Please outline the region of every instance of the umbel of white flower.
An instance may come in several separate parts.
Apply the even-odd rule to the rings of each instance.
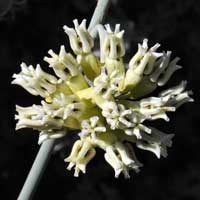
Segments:
[[[21,73],[13,75],[13,83],[21,86],[26,90],[33,95],[37,95],[42,97],[41,105],[35,105],[28,107],[16,106],[17,114],[15,117],[18,121],[16,125],[16,129],[27,128],[32,128],[39,131],[39,144],[50,138],[60,138],[69,133],[71,129],[77,129],[77,140],[73,146],[71,153],[64,161],[69,163],[67,170],[75,169],[74,176],[79,176],[80,170],[85,174],[87,165],[96,153],[95,148],[102,148],[105,152],[104,157],[108,164],[114,169],[116,178],[122,173],[128,179],[130,170],[138,172],[142,164],[137,160],[132,144],[139,149],[150,151],[158,158],[167,156],[167,148],[171,147],[173,134],[166,134],[152,127],[145,125],[145,121],[153,121],[158,119],[162,119],[168,122],[169,118],[166,112],[175,112],[178,107],[184,103],[194,101],[190,96],[192,92],[186,90],[186,81],[182,81],[179,85],[166,90],[154,97],[147,97],[151,92],[166,84],[175,71],[181,68],[177,63],[180,58],[172,58],[171,51],[163,52],[158,52],[159,44],[149,47],[147,38],[143,40],[142,44],[138,44],[138,49],[131,59],[126,70],[123,60],[125,53],[123,38],[124,31],[120,31],[120,24],[115,25],[114,32],[109,25],[97,25],[95,29],[89,32],[86,26],[86,19],[79,24],[77,20],[74,20],[74,28],[63,26],[64,30],[68,37],[72,52],[68,53],[62,45],[58,54],[49,49],[49,57],[44,58],[56,75],[47,74],[38,64],[35,69],[32,65],[28,66],[24,63],[21,64]],[[100,57],[97,57],[92,50],[94,46],[94,39],[91,34],[97,30],[100,43]]]

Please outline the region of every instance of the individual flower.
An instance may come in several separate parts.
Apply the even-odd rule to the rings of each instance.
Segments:
[[[21,72],[18,74],[14,74],[13,76],[14,80],[11,82],[14,84],[20,85],[22,87],[26,90],[33,95],[39,95],[42,97],[50,96],[50,95],[56,91],[57,78],[54,76],[47,73],[42,70],[39,64],[35,67],[37,68],[35,70],[32,65],[28,66],[24,63],[22,63],[21,66]]]
[[[151,134],[147,134],[143,132],[142,133],[141,140],[139,140],[136,142],[136,146],[141,149],[153,152],[157,157],[158,158],[162,157],[160,156],[167,157],[167,147],[171,147],[172,143],[171,139],[174,137],[174,134],[166,134],[152,127],[150,127],[151,131]]]
[[[44,108],[40,105],[34,105],[29,107],[24,107],[16,106],[16,109],[18,113],[19,114],[14,117],[18,120],[17,126],[16,124],[16,129],[19,129],[27,127],[28,128],[33,128],[38,130],[53,129],[59,129],[63,128],[64,124],[64,120],[61,118],[56,118],[50,114],[46,112]],[[48,123],[48,127],[47,125]]]
[[[80,137],[84,137],[90,135],[94,142],[95,144],[96,139],[96,135],[97,133],[106,132],[106,127],[102,126],[101,125],[99,122],[99,118],[98,116],[94,116],[92,117],[88,120],[83,120],[81,124],[82,129],[80,133],[79,134]]]
[[[128,135],[134,135],[138,138],[141,138],[140,132],[141,130],[147,132],[147,133],[151,133],[151,131],[149,128],[142,124],[142,123],[145,119],[144,115],[138,114],[131,109],[125,109],[125,106],[122,104],[117,104],[112,102],[108,102],[106,106],[105,104],[105,109],[103,109],[102,114],[106,119],[107,122],[112,130],[121,129],[119,130],[124,130],[124,133]]]
[[[70,45],[74,53],[77,57],[77,62],[81,65],[83,70],[85,74],[89,80],[93,80],[94,78],[100,74],[100,63],[97,57],[92,53],[92,49],[94,45],[94,42],[92,37],[88,31],[86,27],[86,20],[83,20],[79,25],[77,19],[75,19],[74,21],[73,19],[74,27],[75,28],[69,28],[67,25],[63,26],[63,28],[65,32],[68,36],[70,41]]]
[[[161,45],[157,44],[152,47],[150,48],[149,49],[147,44],[148,40],[144,38],[143,43],[143,44],[138,46],[138,51],[129,62],[129,67],[126,73],[126,77],[125,77],[123,86],[121,90],[126,91],[131,89],[131,98],[139,98],[150,93],[155,90],[158,86],[162,86],[166,84],[175,71],[181,68],[181,66],[177,65],[179,58],[174,58],[171,62],[170,60],[171,56],[171,52],[169,51],[161,53],[156,52],[158,48]]]
[[[161,52],[157,51],[160,45],[158,43],[151,47],[148,47],[148,40],[144,39],[142,43],[138,45],[138,49],[129,62],[127,70],[123,60],[125,53],[123,38],[124,31],[120,29],[120,24],[115,25],[114,30],[108,25],[97,25],[94,29],[89,31],[86,26],[86,19],[79,24],[77,20],[73,20],[74,28],[64,27],[64,29],[69,38],[69,42],[72,49],[73,53],[66,52],[65,47],[62,45],[58,54],[51,50],[48,51],[50,57],[44,57],[44,59],[49,65],[50,70],[52,69],[55,74],[54,76],[43,71],[38,64],[34,70],[33,66],[28,66],[24,63],[21,64],[21,73],[13,75],[13,83],[21,86],[33,95],[40,95],[43,99],[40,105],[33,105],[28,107],[16,106],[17,113],[15,117],[18,121],[16,125],[16,129],[27,128],[32,128],[39,131],[39,138],[38,143],[41,144],[46,140],[52,138],[60,138],[66,135],[71,130],[76,130],[78,139],[74,144],[70,155],[65,160],[68,164],[67,170],[75,169],[74,176],[79,176],[80,171],[85,173],[87,165],[96,153],[96,148],[100,148],[105,152],[104,157],[106,161],[114,170],[116,179],[122,172],[126,178],[129,178],[131,169],[137,173],[142,165],[136,157],[133,147],[152,152],[158,158],[167,156],[167,148],[171,147],[174,134],[166,134],[147,124],[146,122],[151,121],[151,125],[156,119],[163,119],[167,122],[169,121],[168,112],[175,112],[179,106],[187,102],[192,102],[192,91],[186,89],[186,81],[182,81],[179,85],[173,87],[156,94],[156,88],[167,84],[167,83],[176,70],[181,68],[177,63],[179,58],[171,59],[171,51]],[[97,57],[92,50],[94,46],[94,40],[93,36],[96,31],[99,35],[100,47],[100,57]],[[155,90],[155,96],[146,96]]]
[[[79,70],[79,66],[76,60],[70,53],[66,53],[65,48],[64,46],[61,46],[59,55],[55,54],[52,50],[50,50],[47,52],[51,55],[50,59],[49,57],[44,57],[44,60],[49,63],[49,66],[52,67],[56,75],[61,79],[60,82],[65,82],[71,90],[73,92],[75,92],[79,90],[84,89],[88,87],[88,85],[86,81],[83,76]]]
[[[111,25],[107,24],[105,26],[105,33],[104,40],[102,43],[102,49],[104,56],[105,60],[106,58],[115,59],[113,60],[119,59],[123,57],[125,53],[125,49],[123,41],[123,38],[124,30],[121,30],[120,32],[120,24],[115,25],[115,29],[116,30],[112,31],[110,26]]]
[[[169,101],[167,103],[168,106],[175,106],[177,108],[181,106],[183,104],[187,102],[193,102],[194,100],[189,96],[193,94],[194,93],[190,90],[191,91],[185,91],[186,86],[187,82],[188,81],[182,81],[180,84],[172,88],[168,89],[164,91],[159,94],[160,97],[167,96],[169,97]]]
[[[86,171],[86,167],[89,161],[95,156],[96,152],[94,148],[93,148],[91,143],[86,140],[77,140],[74,144],[70,156],[65,159],[65,162],[69,162],[68,168],[66,169],[71,170],[74,166],[75,170],[74,176],[78,177],[79,176],[79,172],[82,171],[84,174]]]
[[[103,96],[103,98],[107,99],[111,99],[113,95],[117,95],[119,90],[119,85],[120,83],[123,79],[119,77],[116,77],[117,73],[117,70],[113,71],[110,75],[108,75],[105,68],[102,68],[102,71],[100,75],[95,78],[94,83],[94,89],[96,94],[99,95],[99,94]]]
[[[133,151],[129,145],[127,144],[123,144],[119,142],[118,142],[113,146],[115,147],[110,147],[106,148],[106,152],[104,156],[106,160],[114,169],[115,173],[115,177],[118,178],[119,175],[122,171],[125,177],[126,178],[130,178],[129,171],[130,170],[134,170],[135,172],[139,172],[139,167],[143,166],[142,165],[137,159]]]
[[[87,53],[90,53],[94,45],[94,43],[93,39],[88,31],[86,27],[86,21],[85,19],[79,24],[77,19],[75,19],[74,21],[73,19],[74,27],[75,28],[71,28],[65,25],[63,28],[65,32],[68,36],[70,41],[70,45],[73,51],[76,55]]]

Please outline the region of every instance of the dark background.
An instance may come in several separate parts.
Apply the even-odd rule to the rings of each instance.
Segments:
[[[174,56],[182,57],[180,63],[184,68],[176,73],[166,87],[178,84],[182,80],[188,80],[188,88],[193,90],[195,102],[186,104],[170,116],[171,120],[169,123],[158,121],[155,126],[168,133],[175,133],[174,143],[166,159],[157,160],[154,155],[148,152],[136,151],[138,158],[144,165],[139,174],[131,173],[131,179],[125,180],[121,175],[119,179],[115,179],[113,170],[104,160],[102,151],[98,151],[95,159],[89,164],[85,175],[81,174],[79,178],[74,178],[73,173],[66,170],[66,164],[62,161],[70,152],[74,138],[70,138],[64,142],[64,146],[58,146],[59,151],[55,151],[45,172],[35,196],[34,200],[46,199],[50,200],[59,199],[97,199],[111,199],[120,200],[125,199],[152,200],[156,199],[165,200],[200,200],[200,138],[198,126],[199,120],[199,107],[200,39],[200,0],[163,0],[147,1],[143,0],[131,1],[113,0],[106,21],[113,24],[118,22],[126,30],[125,39],[129,45],[128,58],[137,50],[137,43],[142,41],[145,37],[149,38],[151,44],[158,42],[162,44],[161,50],[172,50]],[[0,0],[0,118],[0,199],[12,200],[16,199],[39,148],[37,144],[38,135],[36,131],[28,130],[15,131],[15,104],[26,106],[39,103],[41,98],[32,96],[20,87],[11,84],[12,74],[21,71],[19,66],[22,61],[35,66],[39,62],[44,70],[48,65],[42,60],[50,48],[58,52],[60,45],[69,46],[67,38],[62,29],[63,24],[71,25],[74,18],[81,20],[85,18],[89,20],[95,7],[96,1],[92,0],[73,0],[69,1],[59,0]]]

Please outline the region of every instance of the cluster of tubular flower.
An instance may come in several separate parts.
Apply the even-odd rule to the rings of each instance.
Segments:
[[[77,129],[77,135],[78,139],[73,146],[71,153],[64,161],[69,162],[67,170],[75,169],[74,176],[79,176],[80,170],[85,174],[87,165],[96,153],[95,148],[102,148],[105,152],[104,157],[108,164],[114,169],[116,178],[122,172],[127,179],[130,170],[138,172],[142,164],[138,161],[134,152],[133,145],[140,149],[150,151],[155,154],[158,158],[167,156],[167,148],[171,146],[173,134],[166,134],[152,127],[145,125],[145,121],[153,121],[159,119],[170,121],[166,112],[174,112],[182,103],[193,101],[190,95],[192,91],[186,91],[186,81],[183,81],[178,85],[162,92],[155,97],[148,97],[148,95],[158,87],[165,85],[176,70],[182,68],[177,64],[178,58],[171,59],[171,52],[158,52],[159,44],[149,47],[147,38],[142,43],[138,45],[138,50],[131,59],[126,70],[123,60],[125,53],[123,38],[124,31],[120,29],[119,23],[116,25],[114,31],[112,31],[110,25],[97,25],[94,30],[89,31],[86,27],[86,19],[79,24],[77,20],[74,20],[74,28],[64,26],[64,31],[68,35],[70,44],[73,54],[66,52],[65,47],[61,46],[58,54],[51,50],[48,51],[49,57],[44,57],[44,59],[54,71],[55,75],[47,74],[38,64],[35,69],[32,65],[28,66],[24,63],[21,64],[21,73],[13,75],[14,79],[12,83],[22,86],[26,90],[33,95],[38,95],[42,97],[41,105],[35,105],[28,107],[24,107],[16,106],[17,113],[16,117],[17,121],[16,129],[27,128],[32,128],[39,131],[39,144],[50,138],[59,138],[65,136],[69,129]],[[100,58],[95,55],[92,51],[94,44],[93,32],[98,32],[100,44]]]

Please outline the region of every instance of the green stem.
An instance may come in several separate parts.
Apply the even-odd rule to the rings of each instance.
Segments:
[[[54,147],[56,139],[50,139],[43,142],[43,143],[37,155],[30,171],[25,182],[22,190],[21,191],[17,200],[31,200],[39,183],[43,173],[46,168],[47,165]]]
[[[88,30],[91,31],[96,25],[101,23],[102,22],[104,17],[105,17],[106,12],[110,3],[110,0],[98,0],[97,3],[97,5],[94,12],[90,22]]]
[[[30,171],[28,175],[24,185],[19,195],[18,200],[30,200],[32,199],[35,192],[39,183],[43,173],[47,165],[55,145],[56,141],[55,139],[50,139],[45,141],[44,141],[37,155]],[[102,21],[107,9],[109,2],[109,0],[98,0],[97,5],[91,20],[89,27],[89,30],[93,28]]]

